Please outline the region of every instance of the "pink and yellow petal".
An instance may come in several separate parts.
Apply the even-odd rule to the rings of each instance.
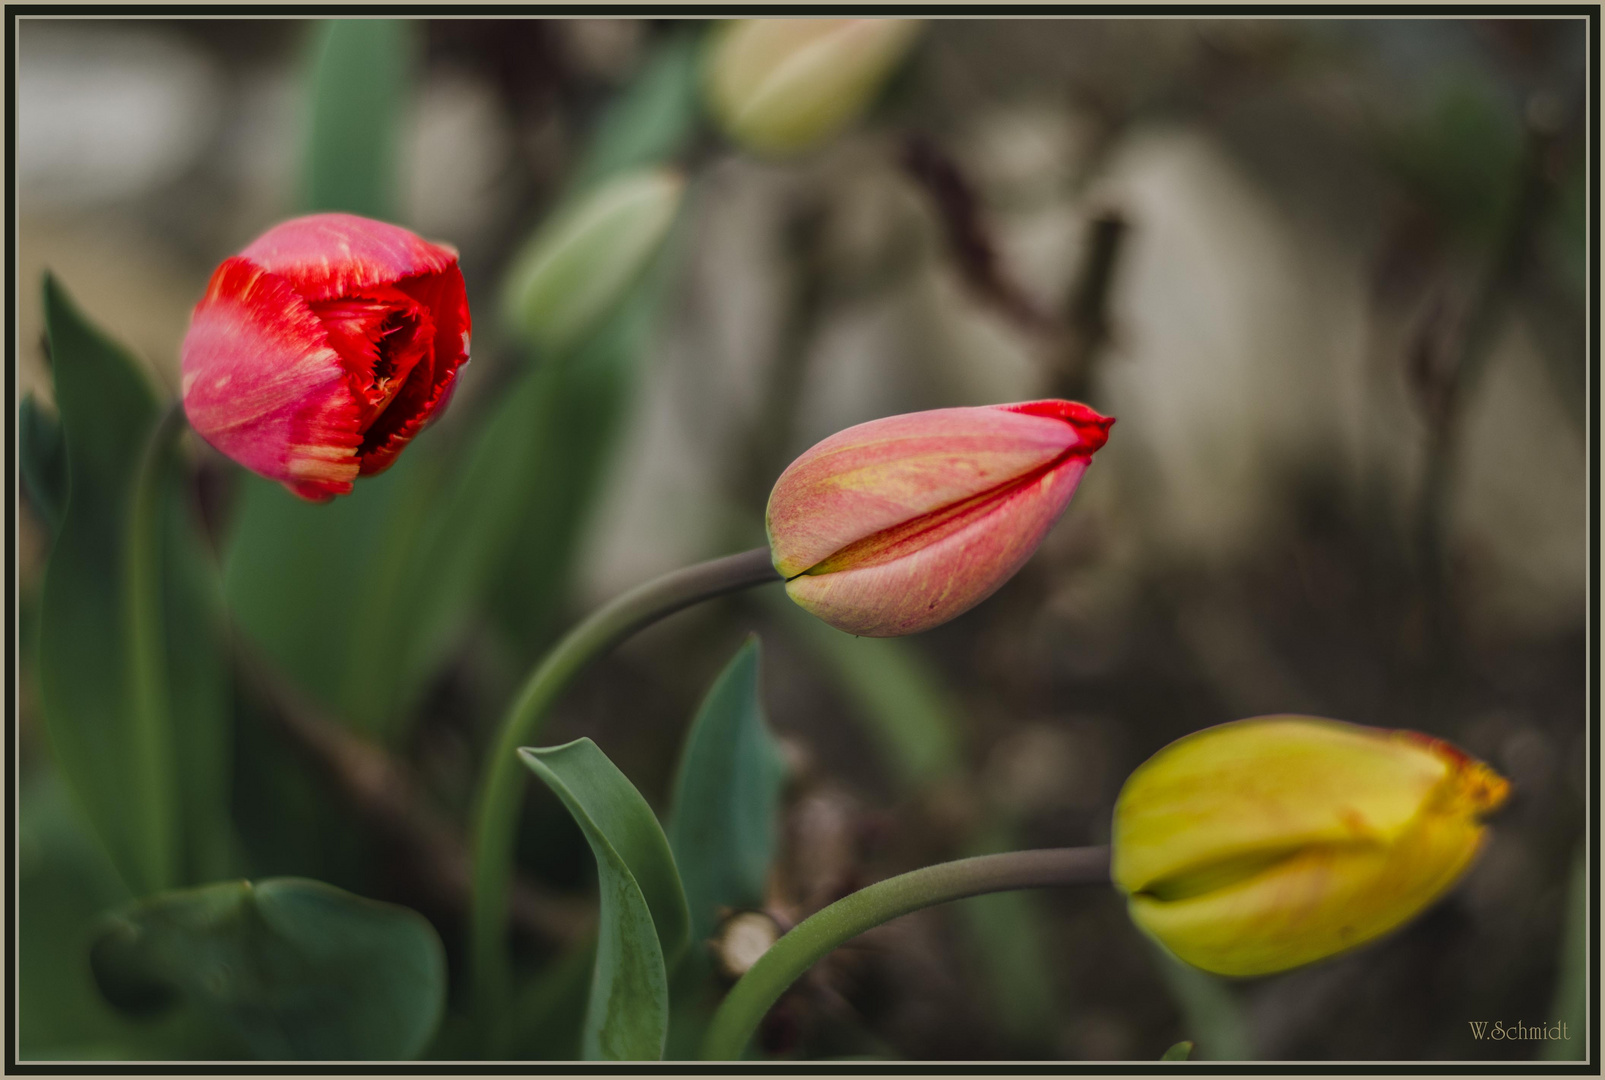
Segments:
[[[186,413],[194,429],[221,452],[258,473],[280,481],[304,498],[323,499],[348,492],[358,472],[358,409],[348,385],[347,372],[308,304],[285,280],[244,258],[234,257],[220,265],[196,309],[182,348],[183,394]]]
[[[858,561],[856,567],[798,576],[787,582],[787,593],[802,607],[839,629],[864,636],[897,636],[923,631],[956,617],[990,596],[1026,562],[1067,505],[1091,459],[1074,455],[1028,482],[979,501],[918,535],[912,535]]]
[[[857,541],[997,488],[1052,463],[1080,443],[1076,428],[1058,420],[989,407],[944,409],[885,418],[847,429],[817,444],[789,467],[775,486],[769,503],[768,528],[776,568],[787,578],[803,572]]]

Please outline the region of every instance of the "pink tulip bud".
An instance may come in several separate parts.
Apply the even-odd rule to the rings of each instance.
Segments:
[[[455,250],[427,242],[401,227],[346,214],[329,212],[280,223],[217,268],[195,312],[182,347],[182,388],[186,413],[193,428],[223,454],[308,500],[321,501],[350,492],[356,476],[381,473],[449,401],[458,368],[468,359],[470,318]]]
[[[1069,501],[1095,452],[1105,443],[1112,420],[1077,402],[1051,400],[1005,405],[934,410],[879,419],[838,432],[803,454],[779,478],[769,498],[767,524],[773,561],[795,602],[837,628],[862,636],[897,636],[926,630],[964,613],[997,590],[1030,556]]]

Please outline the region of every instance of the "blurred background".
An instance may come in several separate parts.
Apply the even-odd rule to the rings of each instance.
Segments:
[[[364,718],[317,672],[346,665],[340,644],[284,641],[268,610],[348,617],[356,571],[295,545],[406,481],[385,479],[274,534],[251,523],[287,497],[197,446],[195,493],[243,646],[266,659],[233,690],[232,864],[241,874],[302,874],[417,908],[437,924],[456,970],[463,917],[447,871],[489,735],[523,672],[556,633],[602,600],[673,567],[762,543],[767,488],[793,456],[842,426],[913,409],[1069,395],[1119,419],[1067,513],[1033,561],[995,597],[949,625],[907,641],[853,640],[799,615],[774,589],[701,607],[645,632],[584,676],[542,741],[592,736],[659,809],[688,720],[717,670],[749,631],[763,640],[765,703],[789,764],[780,859],[766,907],[782,927],[871,880],[984,849],[1107,843],[1113,799],[1128,772],[1167,742],[1209,724],[1282,711],[1421,730],[1453,740],[1512,779],[1516,793],[1463,886],[1405,930],[1361,951],[1274,978],[1226,982],[1173,966],[1136,933],[1113,891],[1043,892],[973,900],[899,920],[839,950],[784,999],[762,1031],[765,1051],[787,1057],[1150,1059],[1184,1037],[1215,1058],[1390,1060],[1533,1056],[1537,1044],[1474,1041],[1467,1020],[1555,1021],[1580,980],[1573,898],[1587,806],[1586,24],[1581,20],[938,20],[929,22],[866,115],[828,144],[780,162],[743,153],[673,95],[694,97],[706,25],[687,20],[444,20],[388,23],[360,65],[330,73],[328,24],[290,20],[23,20],[18,37],[19,385],[48,412],[53,397],[37,288],[46,269],[175,396],[179,342],[212,269],[270,225],[307,207],[305,162],[327,80],[349,76],[386,181],[378,214],[459,249],[475,320],[474,354],[449,413],[409,453],[421,469],[483,425],[527,359],[497,316],[504,267],[594,160],[586,155],[619,101],[646,101],[637,123],[667,127],[688,191],[627,356],[611,369],[605,416],[543,452],[573,485],[525,514],[465,608],[417,651],[365,660],[394,693]],[[21,1052],[138,1044],[136,1025],[99,1003],[82,959],[87,924],[116,891],[53,767],[38,712],[31,628],[52,527],[26,494],[21,515]],[[595,902],[590,853],[555,797],[532,789],[521,834],[520,958],[534,972],[582,934]],[[306,713],[365,734],[406,784],[402,809],[364,804],[348,763],[295,733]],[[409,564],[389,592],[428,594],[443,566]],[[404,824],[416,809],[445,830],[432,850]],[[447,501],[411,511],[451,534]]]

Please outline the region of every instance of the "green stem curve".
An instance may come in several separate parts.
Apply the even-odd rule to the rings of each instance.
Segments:
[[[1106,846],[1031,850],[967,858],[918,869],[868,886],[815,913],[780,938],[735,985],[722,1001],[707,1031],[700,1056],[702,1060],[739,1060],[760,1021],[783,992],[819,959],[856,935],[900,916],[933,905],[986,893],[1037,887],[1109,883],[1109,850]]]
[[[177,810],[174,799],[173,750],[161,592],[161,513],[164,475],[169,453],[187,424],[183,410],[176,401],[161,415],[146,442],[135,475],[126,527],[124,554],[124,626],[129,649],[128,674],[135,733],[135,776],[142,791],[138,800],[146,842],[143,891],[154,892],[177,884]]]
[[[643,627],[693,604],[742,589],[781,580],[766,546],[676,571],[642,585],[604,605],[572,629],[545,656],[529,676],[503,720],[479,784],[472,841],[473,875],[469,952],[472,994],[488,1035],[495,1037],[501,1028],[499,1016],[509,977],[505,951],[505,930],[517,815],[528,774],[518,761],[516,750],[532,742],[556,700],[585,666]]]

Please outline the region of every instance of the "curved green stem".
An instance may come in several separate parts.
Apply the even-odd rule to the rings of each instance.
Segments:
[[[186,424],[182,407],[174,402],[158,421],[146,443],[135,477],[127,521],[124,550],[124,614],[135,737],[133,771],[141,791],[134,803],[142,814],[145,842],[144,891],[153,892],[176,884],[177,861],[172,739],[161,592],[162,487],[169,453]]]
[[[527,679],[505,717],[478,788],[472,851],[474,864],[469,956],[475,1005],[491,1034],[499,1030],[499,1012],[507,990],[505,927],[516,821],[527,773],[517,760],[516,749],[533,741],[556,699],[588,663],[643,627],[695,603],[752,586],[781,580],[766,546],[683,569],[644,584],[605,605],[575,627],[549,651]]]
[[[817,912],[781,937],[730,990],[710,1023],[702,1049],[702,1060],[738,1060],[765,1014],[786,989],[824,955],[858,934],[915,910],[979,894],[1036,887],[1109,883],[1109,848],[1089,847],[1034,850],[974,857],[923,868],[873,884]]]

